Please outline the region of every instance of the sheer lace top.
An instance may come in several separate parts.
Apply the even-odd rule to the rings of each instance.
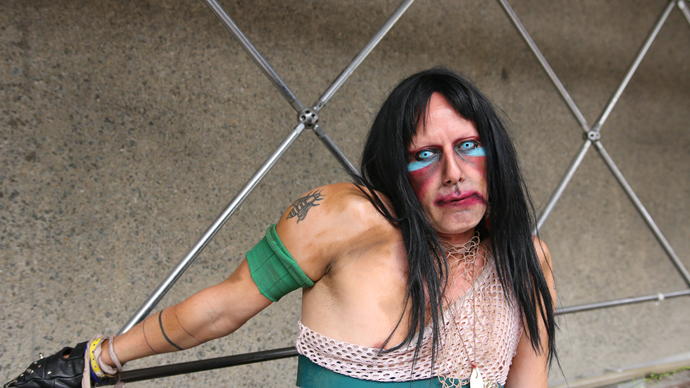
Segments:
[[[416,341],[397,350],[383,353],[380,349],[352,344],[330,338],[316,332],[299,322],[299,333],[296,343],[297,351],[316,364],[338,373],[365,380],[384,381],[407,381],[439,376],[466,381],[470,377],[472,361],[481,369],[487,387],[505,383],[512,359],[515,354],[522,329],[520,312],[516,302],[506,299],[492,259],[488,257],[484,268],[468,291],[444,309],[444,322],[441,328],[441,349],[434,366],[431,370],[431,328],[427,327],[424,332],[423,343],[418,359],[412,370],[412,363]]]

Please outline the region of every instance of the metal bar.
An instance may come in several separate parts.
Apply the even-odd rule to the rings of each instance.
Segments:
[[[573,379],[569,378],[559,385],[551,386],[549,388],[582,388],[605,387],[649,387],[653,386],[662,387],[674,387],[665,383],[647,382],[647,376],[663,376],[672,375],[682,370],[686,370],[688,365],[690,365],[690,357],[672,357],[666,359],[656,360],[633,366],[629,366],[622,368],[606,368],[601,375]],[[683,387],[683,383],[674,386],[677,388]]]
[[[671,260],[678,271],[681,275],[688,286],[690,286],[690,274],[677,255],[666,238],[658,227],[653,219],[623,175],[600,141],[594,143],[597,150],[607,166],[636,208],[660,244]]]
[[[685,1],[686,0],[678,0],[677,4],[679,8],[685,17],[688,22],[689,24],[690,22],[690,11]]]
[[[313,108],[317,112],[319,112],[357,68],[399,19],[415,0],[403,0],[399,6],[367,44],[357,55],[346,68],[342,71],[331,85],[321,96]]]
[[[124,371],[121,376],[122,382],[133,382],[210,370],[221,368],[293,357],[299,355],[294,347],[283,348],[208,359],[133,370]],[[652,301],[662,301],[668,299],[685,296],[690,296],[690,289],[644,296],[625,298],[607,301],[564,307],[556,310],[555,315],[563,315],[573,313]],[[110,381],[99,385],[113,385],[115,381]]]
[[[305,128],[304,124],[300,123],[294,127],[292,131],[260,167],[241,190],[188,253],[150,296],[147,300],[130,319],[127,324],[117,332],[121,334],[127,331],[147,316],[178,279],[191,264],[223,225],[242,203],[256,186],[282,155],[299,136]]]
[[[578,153],[571,163],[566,173],[557,187],[549,199],[546,206],[538,219],[536,229],[534,232],[540,230],[544,223],[551,213],[555,205],[562,195],[565,189],[571,180],[575,172],[582,162],[591,144],[590,140],[585,140],[582,145]]]
[[[498,0],[500,4],[514,25],[533,53],[537,58],[543,69],[545,71],[556,88],[585,133],[590,129],[587,121],[562,83],[555,73],[550,65],[518,17],[516,13],[510,5],[507,0]]]
[[[121,380],[126,383],[138,381],[198,372],[233,366],[243,365],[248,364],[297,356],[298,354],[294,346],[264,351],[227,356],[195,361],[124,371],[121,373]],[[101,385],[113,385],[116,381],[111,381]]]
[[[683,290],[665,293],[660,293],[653,295],[626,298],[594,303],[570,306],[561,308],[556,310],[555,314],[560,315],[606,308],[617,306],[653,301],[660,301],[677,297],[686,296],[690,296],[690,289]]]
[[[306,108],[299,100],[273,68],[270,64],[261,54],[218,3],[216,0],[206,0],[206,2],[226,26],[236,37],[245,49],[251,56],[259,67],[263,70],[264,74],[270,79],[283,96],[298,113]]]
[[[626,87],[639,66],[658,34],[675,4],[675,0],[670,0],[668,4],[657,21],[652,30],[629,69],[626,75],[616,91],[613,95],[602,113],[593,126],[592,130],[598,133]]]
[[[318,124],[313,127],[313,131],[326,147],[335,157],[344,169],[351,175],[358,176],[359,172],[357,169],[349,160],[345,155],[333,141],[322,129]]]

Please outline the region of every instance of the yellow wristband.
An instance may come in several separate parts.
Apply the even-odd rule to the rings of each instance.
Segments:
[[[98,347],[104,340],[104,337],[99,337],[91,342],[89,345],[89,357],[92,371],[99,377],[102,377],[108,375],[104,372],[103,372],[99,365],[95,355],[95,351]]]

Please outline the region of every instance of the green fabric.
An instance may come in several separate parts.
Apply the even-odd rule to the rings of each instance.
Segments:
[[[303,388],[406,388],[437,388],[441,387],[439,380],[435,377],[421,380],[417,380],[405,382],[383,382],[359,379],[337,373],[316,364],[301,354],[298,359],[297,386]],[[462,388],[469,387],[468,384]]]
[[[311,287],[315,284],[304,272],[290,254],[279,238],[274,224],[267,229],[265,237],[250,250],[246,255],[252,278],[262,294],[271,301],[275,302],[288,293],[298,288]]]
[[[334,372],[315,363],[303,355],[298,356],[297,386],[303,388],[440,388],[441,384],[437,377],[430,378],[405,382],[384,382],[365,380],[355,378]],[[464,388],[470,388],[469,382],[457,387]],[[449,383],[456,384],[459,382],[457,379],[449,379]],[[505,388],[505,386],[498,384],[498,388]]]

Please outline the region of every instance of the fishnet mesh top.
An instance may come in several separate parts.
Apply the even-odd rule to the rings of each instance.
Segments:
[[[330,338],[316,332],[299,322],[299,333],[296,343],[297,351],[316,364],[335,372],[359,379],[379,381],[407,381],[439,376],[459,380],[445,386],[459,386],[468,382],[472,360],[480,368],[486,387],[493,387],[497,384],[504,385],[522,330],[520,311],[516,303],[506,300],[502,286],[497,275],[493,259],[488,255],[481,273],[467,292],[444,309],[444,323],[441,328],[441,350],[432,372],[431,367],[431,326],[425,329],[421,351],[413,371],[412,364],[415,340],[410,345],[388,353],[381,353],[379,349],[352,344]]]

